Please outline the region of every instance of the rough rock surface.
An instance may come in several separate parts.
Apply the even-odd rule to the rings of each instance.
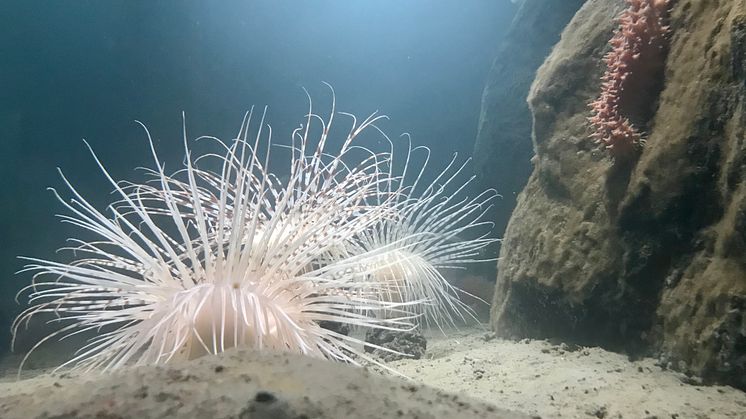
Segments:
[[[365,341],[372,344],[410,356],[401,355],[369,346],[364,347],[366,352],[372,352],[375,356],[384,361],[388,362],[405,358],[419,359],[425,354],[427,346],[427,340],[420,329],[408,332],[379,329],[370,329],[366,332]]]
[[[607,50],[618,13],[624,8],[623,0],[589,0],[571,21],[557,46],[538,72],[528,99],[533,116],[534,170],[512,216],[503,242],[491,320],[493,330],[505,337],[556,337],[633,353],[658,353],[668,366],[746,390],[746,154],[746,3],[742,0],[714,1],[678,0],[673,7],[671,44],[657,110],[643,128],[648,140],[639,158],[629,165],[616,164],[588,138],[588,103],[597,95],[603,68],[602,56]]]
[[[231,350],[218,356],[154,367],[141,367],[109,375],[67,376],[44,375],[24,381],[0,383],[0,417],[5,419],[28,418],[243,418],[266,419],[338,418],[529,418],[521,414],[512,413],[460,395],[450,394],[400,379],[388,379],[362,369],[294,355]]]
[[[562,30],[585,0],[524,0],[518,10],[504,39],[498,49],[485,85],[474,153],[474,168],[481,188],[496,188],[504,197],[495,202],[495,214],[492,218],[496,220],[495,233],[501,235],[515,206],[517,196],[524,186],[531,172],[530,158],[533,154],[531,139],[531,118],[526,99],[537,70],[559,39]]]

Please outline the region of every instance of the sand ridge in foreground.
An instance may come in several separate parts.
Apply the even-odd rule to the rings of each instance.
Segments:
[[[47,375],[16,381],[13,374],[0,380],[0,418],[49,417],[74,412],[75,417],[94,417],[101,414],[121,414],[113,417],[197,417],[288,418],[346,418],[418,417],[423,418],[520,418],[527,417],[504,409],[545,418],[746,418],[746,393],[727,386],[703,386],[685,375],[661,368],[653,358],[631,361],[625,356],[598,348],[587,348],[538,340],[511,341],[498,339],[483,329],[467,328],[458,331],[430,332],[427,353],[423,359],[394,361],[387,365],[410,377],[411,381],[382,376],[369,370],[285,354],[261,354],[247,350],[234,350],[220,356],[159,367],[146,367],[124,371],[116,375],[77,377],[67,374]]]
[[[216,356],[207,356],[195,360],[127,369],[110,374],[43,374],[33,378],[16,381],[4,379],[0,384],[0,418],[217,418],[266,419],[355,418],[400,418],[529,419],[526,415],[506,411],[466,396],[449,393],[399,378],[385,377],[370,370],[292,354],[263,353],[245,349],[233,349]]]

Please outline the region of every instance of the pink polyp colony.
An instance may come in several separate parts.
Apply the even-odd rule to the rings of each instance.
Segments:
[[[666,39],[669,28],[665,25],[669,4],[669,0],[627,0],[629,6],[619,18],[620,27],[609,42],[611,49],[604,58],[607,68],[602,78],[602,86],[600,96],[590,104],[592,115],[589,119],[593,129],[592,138],[607,149],[614,158],[623,158],[632,154],[643,141],[642,135],[630,119],[630,116],[640,114],[639,108],[648,105],[639,102],[644,98],[649,98],[650,82],[662,68],[665,59]]]

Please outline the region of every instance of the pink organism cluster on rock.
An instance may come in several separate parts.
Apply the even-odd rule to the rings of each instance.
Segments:
[[[629,6],[619,18],[619,28],[609,42],[611,49],[605,56],[606,70],[602,78],[602,86],[600,96],[590,104],[592,115],[589,119],[593,130],[591,137],[606,148],[615,159],[627,158],[635,152],[643,142],[643,136],[634,122],[645,122],[651,116],[651,106],[660,91],[660,87],[667,50],[667,36],[669,29],[666,23],[670,0],[626,0]]]

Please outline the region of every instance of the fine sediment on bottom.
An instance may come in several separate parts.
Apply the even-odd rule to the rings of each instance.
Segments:
[[[260,353],[248,350],[231,350],[218,356],[202,358],[187,362],[176,362],[162,366],[138,367],[106,375],[97,374],[79,375],[70,374],[44,375],[21,381],[0,383],[0,417],[7,419],[18,418],[248,418],[260,419],[335,418],[495,418],[520,419],[529,417],[459,395],[447,393],[402,379],[387,378],[360,368],[289,354]]]

